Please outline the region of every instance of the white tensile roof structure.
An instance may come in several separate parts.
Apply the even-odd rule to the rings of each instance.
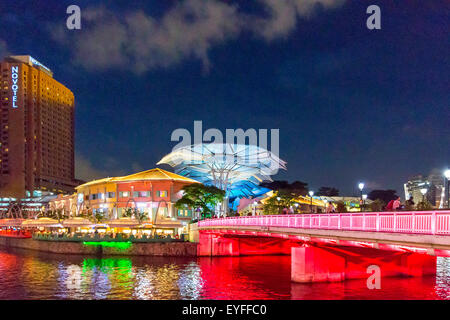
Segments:
[[[227,196],[233,195],[237,195],[242,191],[253,188],[264,181],[272,181],[271,176],[277,173],[280,168],[286,170],[286,162],[282,160],[276,155],[264,148],[255,145],[210,143],[208,144],[196,144],[182,147],[175,150],[161,159],[158,164],[168,164],[175,168],[176,173],[190,178],[206,184],[213,185],[227,192]]]

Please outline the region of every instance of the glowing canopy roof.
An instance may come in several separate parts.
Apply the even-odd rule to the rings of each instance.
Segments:
[[[142,181],[167,180],[184,182],[195,183],[199,182],[183,176],[158,168],[152,169],[129,175],[125,176],[115,177],[110,177],[91,181],[77,187],[75,188],[79,188],[97,184],[109,182],[119,182],[138,181]]]
[[[260,191],[258,185],[264,181],[271,181],[270,176],[276,174],[279,169],[286,169],[286,162],[271,152],[265,149],[254,145],[234,144],[225,144],[211,143],[209,144],[195,144],[179,148],[175,150],[161,159],[157,164],[168,164],[172,166],[178,174],[191,178],[206,184],[213,185],[227,192],[227,196],[250,196],[255,194],[254,190]]]

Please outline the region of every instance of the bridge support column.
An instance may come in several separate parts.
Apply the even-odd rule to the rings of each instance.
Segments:
[[[215,234],[207,233],[200,233],[199,238],[199,256],[236,256],[240,255],[239,244],[239,239],[224,237]]]
[[[252,255],[275,255],[284,254],[289,255],[291,252],[291,247],[295,244],[288,240],[268,237],[257,237],[247,236],[243,237],[201,232],[199,234],[199,256],[229,256]]]
[[[295,282],[307,283],[310,282],[324,282],[341,281],[345,280],[345,266],[346,262],[344,257],[339,256],[322,248],[313,246],[306,245],[301,247],[291,247],[291,280]]]
[[[402,255],[401,260],[401,264],[403,268],[402,273],[406,276],[415,276],[436,275],[436,263],[437,261],[436,256],[431,256],[427,254],[408,253]]]
[[[291,255],[291,280],[295,282],[305,283],[316,282],[324,282],[343,281],[347,279],[357,279],[368,278],[372,273],[366,269],[372,265],[380,267],[380,277],[407,276],[415,276],[434,275],[436,272],[436,257],[427,254],[381,250],[370,248],[311,246],[307,245],[302,247],[293,247]]]

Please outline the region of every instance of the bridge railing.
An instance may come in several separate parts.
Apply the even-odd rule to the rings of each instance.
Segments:
[[[412,212],[377,212],[355,213],[327,214],[307,214],[285,215],[272,215],[232,217],[202,220],[198,224],[199,227],[236,227],[248,226],[271,227],[315,229],[344,230],[354,231],[383,232],[418,234],[445,235],[450,235],[450,211],[416,211]]]

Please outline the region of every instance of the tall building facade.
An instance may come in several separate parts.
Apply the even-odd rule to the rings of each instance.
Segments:
[[[74,178],[74,110],[75,102],[73,93],[67,88],[53,78],[53,74],[51,70],[30,56],[9,56],[0,62],[0,119],[1,123],[0,132],[0,197],[11,197],[19,199],[26,197],[38,196],[43,192],[66,193],[72,192],[77,184]]]
[[[418,175],[411,177],[404,185],[405,195],[405,199],[412,198],[416,204],[422,201],[424,198],[430,202],[434,207],[439,208],[443,208],[445,197],[444,178],[441,172],[432,171],[428,176]],[[426,189],[427,191],[424,197],[421,192],[421,189]]]

